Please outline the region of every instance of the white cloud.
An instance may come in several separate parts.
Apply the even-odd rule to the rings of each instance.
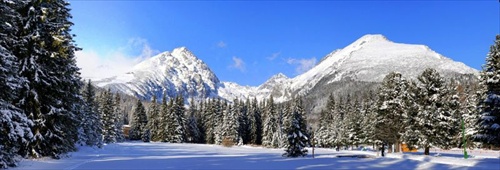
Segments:
[[[313,57],[309,59],[301,59],[289,58],[287,61],[288,64],[293,65],[297,65],[296,69],[296,73],[299,74],[303,73],[307,71],[313,67],[315,66],[317,61],[315,57]]]
[[[275,52],[277,53],[274,53],[270,56],[266,58],[271,61],[272,61],[278,57],[280,56],[281,52]]]
[[[75,52],[77,66],[81,68],[80,72],[82,77],[91,79],[96,80],[104,78],[108,78],[114,76],[125,73],[133,68],[137,64],[159,53],[159,51],[151,48],[147,40],[140,38],[134,38],[130,39],[126,45],[117,49],[110,50],[105,54],[101,54],[91,49],[84,49],[80,51]],[[138,51],[140,48],[140,54],[134,55],[129,55],[130,51]]]
[[[233,63],[233,64],[229,66],[231,68],[238,69],[242,72],[245,72],[245,63],[242,59],[235,56],[232,57]]]
[[[221,41],[217,43],[217,47],[221,48],[225,48],[227,45],[225,42]]]

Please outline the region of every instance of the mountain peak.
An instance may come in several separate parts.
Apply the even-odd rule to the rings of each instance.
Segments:
[[[389,41],[384,35],[380,34],[367,34],[363,36],[356,41],[365,41],[369,42],[374,41]]]
[[[271,77],[271,79],[288,79],[288,77],[282,73],[281,72]]]

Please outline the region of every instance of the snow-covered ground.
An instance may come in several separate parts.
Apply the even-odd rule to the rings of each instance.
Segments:
[[[216,145],[188,144],[149,143],[128,142],[108,145],[101,149],[86,147],[81,147],[78,152],[70,153],[68,158],[63,158],[59,160],[50,159],[26,160],[21,161],[18,167],[12,169],[440,169],[500,169],[500,152],[494,151],[471,152],[476,157],[464,160],[460,152],[453,151],[438,151],[440,156],[436,156],[436,150],[431,150],[431,156],[424,156],[420,153],[402,154],[390,154],[386,157],[376,157],[376,152],[366,151],[337,151],[329,149],[315,149],[315,158],[312,158],[310,153],[307,157],[287,158],[280,156],[285,152],[281,149],[271,149],[247,146],[224,147]],[[367,155],[373,158],[341,157],[347,155]]]

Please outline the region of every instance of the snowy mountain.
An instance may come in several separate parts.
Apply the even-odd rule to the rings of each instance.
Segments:
[[[252,98],[263,99],[273,95],[276,101],[286,101],[295,95],[316,96],[309,93],[318,93],[316,89],[332,88],[331,84],[338,82],[381,82],[385,75],[393,71],[397,71],[410,78],[416,78],[426,68],[434,68],[447,77],[459,74],[477,74],[478,71],[460,62],[456,62],[437,53],[424,45],[403,44],[393,42],[381,35],[365,35],[344,48],[336,50],[327,55],[314,67],[308,71],[293,78],[289,78],[280,72],[258,87],[242,86],[232,82],[221,82],[205,63],[197,58],[185,47],[177,48],[170,52],[165,52],[140,63],[125,74],[102,80],[97,82],[100,87],[107,87],[148,100],[154,95],[160,98],[165,91],[170,98],[182,93],[185,97],[193,97],[199,99],[211,97],[220,97],[231,101],[236,98],[244,99],[248,97]],[[326,96],[317,94],[317,96]]]
[[[164,93],[170,97],[174,97],[179,94],[190,97],[200,98],[217,97],[217,88],[220,82],[216,76],[205,63],[196,57],[185,47],[175,48],[172,52],[164,52],[136,65],[127,73],[98,81],[95,83],[99,86],[122,92],[127,94],[136,96],[143,99],[150,100],[154,94],[160,99]]]
[[[290,87],[294,90],[299,90],[299,94],[303,94],[315,86],[320,80],[328,79],[327,83],[344,80],[350,80],[372,82],[381,82],[385,75],[393,71],[397,71],[410,78],[416,78],[426,68],[435,68],[441,73],[447,75],[456,73],[461,74],[476,74],[477,70],[471,68],[460,62],[456,62],[437,53],[424,45],[418,45],[395,43],[380,35],[366,35],[344,48],[333,52],[324,57],[320,63],[310,70],[290,80]]]

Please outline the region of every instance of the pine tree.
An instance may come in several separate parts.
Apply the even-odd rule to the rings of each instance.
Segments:
[[[480,116],[477,123],[478,127],[478,131],[475,137],[478,141],[483,142],[484,144],[496,147],[500,146],[500,87],[500,35],[497,35],[494,45],[490,46],[490,51],[486,59],[486,63],[483,67],[483,69],[480,74],[480,84],[482,88],[479,99],[478,108]]]
[[[361,128],[362,112],[361,104],[356,100],[352,106],[352,107],[346,116],[346,121],[345,121],[347,124],[346,128],[346,132],[348,143],[348,144],[358,146],[361,142]]]
[[[129,136],[130,140],[142,140],[143,138],[147,138],[144,136],[147,135],[147,131],[146,127],[147,121],[147,117],[145,109],[141,101],[137,99],[137,103],[132,114],[131,127],[129,132]]]
[[[457,90],[460,96],[460,103],[461,116],[460,120],[464,121],[465,131],[465,136],[468,148],[472,148],[476,147],[474,143],[474,135],[476,135],[479,127],[475,125],[478,122],[479,114],[477,114],[477,108],[476,106],[478,102],[478,95],[476,90],[478,86],[472,83],[470,84],[464,85],[459,86]],[[457,143],[459,143],[459,148],[462,148],[463,140],[460,132]]]
[[[21,43],[16,36],[18,29],[14,26],[20,23],[21,18],[20,15],[16,10],[16,6],[24,2],[13,3],[12,1],[0,1],[0,29],[0,92],[0,115],[0,169],[6,168],[9,166],[16,166],[19,150],[31,140],[32,136],[31,130],[29,128],[32,123],[26,116],[21,109],[12,104],[15,99],[18,98],[20,85],[24,83],[25,79],[21,78],[17,71],[17,60],[12,51],[13,47]]]
[[[256,97],[252,101],[248,110],[249,110],[251,120],[250,121],[250,126],[251,130],[250,131],[250,139],[251,143],[259,145],[262,144],[262,121],[261,114]]]
[[[114,121],[115,123],[115,127],[116,141],[119,142],[123,142],[125,139],[125,137],[122,129],[124,124],[124,119],[125,115],[123,110],[121,108],[121,98],[119,93],[116,93],[114,97],[114,101],[113,108],[115,117]]]
[[[203,123],[203,127],[205,130],[205,135],[204,133],[205,138],[205,142],[209,144],[213,144],[214,142],[214,132],[213,128],[214,124],[214,114],[212,111],[212,105],[214,104],[213,99],[209,99],[207,103],[204,106],[203,113],[204,119]]]
[[[425,149],[424,154],[429,156],[429,148],[432,146],[436,146],[445,148],[449,148],[450,146],[449,142],[453,141],[453,137],[457,134],[459,125],[457,120],[453,111],[457,104],[453,98],[457,95],[450,95],[445,83],[443,79],[435,69],[427,69],[418,77],[419,83],[417,93],[417,97],[418,111],[414,114],[410,114],[412,118],[408,125],[412,129],[407,129],[407,133],[410,133],[410,135],[418,138],[415,144],[421,146]],[[410,144],[415,142],[410,140]]]
[[[335,127],[332,127],[334,133],[333,140],[332,140],[335,146],[336,145],[337,146],[337,150],[339,150],[341,146],[347,145],[348,140],[347,129],[347,123],[348,123],[345,119],[347,112],[348,108],[349,108],[345,103],[349,103],[345,101],[342,105],[342,102],[338,102],[337,106],[335,108],[331,114],[332,114],[333,118],[333,122],[335,122]],[[341,101],[343,100],[338,100]]]
[[[187,137],[186,141],[192,143],[200,143],[201,141],[201,137],[200,130],[198,127],[198,125],[196,115],[198,111],[197,108],[197,106],[193,98],[191,98],[190,103],[190,105],[187,116],[186,136]]]
[[[84,139],[85,139],[84,143],[89,146],[95,146],[102,147],[102,130],[101,119],[100,115],[98,111],[98,104],[96,100],[95,87],[92,85],[91,80],[88,80],[87,84],[86,84],[82,94],[85,104],[83,108],[83,118],[80,125],[83,129]]]
[[[74,55],[74,51],[79,50],[73,43],[73,36],[70,32],[70,27],[74,24],[69,21],[71,17],[69,10],[69,3],[62,0],[54,0],[52,1],[28,1],[16,10],[21,14],[22,21],[16,26],[19,30],[16,35],[23,43],[16,46],[13,50],[20,64],[19,71],[20,75],[27,80],[22,86],[18,105],[33,123],[30,130],[34,133],[34,137],[21,152],[23,156],[28,155],[33,157],[50,156],[58,158],[60,154],[75,150],[75,144],[78,139],[79,119],[80,109],[83,103],[80,93],[80,90],[83,84],[80,79]]]
[[[146,127],[150,132],[151,136],[151,141],[161,141],[161,139],[159,135],[159,132],[161,128],[160,125],[161,118],[160,113],[160,109],[157,102],[156,96],[154,95],[150,106],[148,110],[149,119],[147,124]]]
[[[196,111],[194,111],[194,118],[196,121],[196,125],[198,129],[199,134],[199,136],[200,134],[198,143],[207,143],[205,140],[206,131],[205,122],[208,120],[205,120],[205,116],[204,116],[206,112],[206,104],[205,100],[201,100],[201,101]]]
[[[266,147],[278,147],[275,145],[273,145],[273,138],[274,134],[278,129],[278,125],[276,116],[277,116],[276,106],[274,102],[273,96],[272,95],[268,101],[267,100],[265,107],[264,112],[263,130],[262,141],[262,145]]]
[[[407,125],[404,120],[407,118],[410,113],[411,109],[410,104],[415,102],[412,101],[412,96],[410,93],[411,86],[409,81],[408,81],[399,73],[392,72],[387,75],[384,79],[380,88],[378,92],[377,113],[375,128],[375,139],[379,140],[386,144],[394,144],[398,145],[401,140],[401,136],[404,132]]]
[[[223,122],[221,126],[221,132],[222,140],[230,141],[234,144],[239,142],[240,138],[241,138],[238,131],[239,128],[238,123],[236,112],[238,110],[237,106],[235,107],[230,106],[232,105],[228,105],[224,111],[223,114]]]
[[[363,135],[362,143],[369,144],[374,144],[378,142],[380,142],[375,139],[375,121],[377,117],[375,101],[376,101],[374,92],[373,91],[369,91],[367,95],[368,95],[365,99],[363,103],[364,107],[364,114],[361,125],[362,125],[362,129]]]
[[[334,130],[337,125],[337,121],[334,121],[333,115],[336,110],[336,106],[335,99],[332,93],[330,95],[327,102],[326,109],[320,112],[320,121],[318,129],[316,133],[315,132],[315,137],[317,140],[317,144],[323,147],[333,147],[334,145],[333,141],[334,143],[335,134]]]
[[[110,89],[107,90],[101,93],[100,97],[99,108],[99,112],[101,116],[102,137],[102,141],[105,143],[115,143],[116,141],[114,111],[113,106],[114,102],[113,99],[113,95],[110,90]]]
[[[164,94],[162,98],[162,102],[160,108],[159,123],[159,127],[158,131],[152,131],[153,135],[158,137],[159,141],[166,142],[168,141],[168,137],[167,136],[168,134],[167,130],[168,126],[167,122],[168,124],[170,110],[167,104],[166,94]]]
[[[304,148],[309,144],[309,137],[306,131],[305,132],[306,127],[303,108],[302,103],[300,98],[294,99],[293,107],[290,114],[286,120],[287,122],[291,122],[287,126],[286,131],[288,135],[288,145],[286,151],[282,156],[291,157],[306,156],[308,151]]]
[[[173,142],[178,143],[182,143],[186,141],[186,121],[184,115],[185,115],[184,100],[183,96],[182,95],[175,97],[175,101],[172,107],[173,111],[173,116],[175,121],[173,125],[175,130],[174,131]]]
[[[240,134],[241,140],[241,144],[245,144],[249,143],[250,134],[250,126],[248,112],[248,108],[247,103],[248,105],[248,99],[246,104],[243,100],[240,100],[238,106],[240,107],[236,108],[235,108],[237,112],[236,113],[237,117],[238,115],[238,120],[239,126],[238,133]]]

